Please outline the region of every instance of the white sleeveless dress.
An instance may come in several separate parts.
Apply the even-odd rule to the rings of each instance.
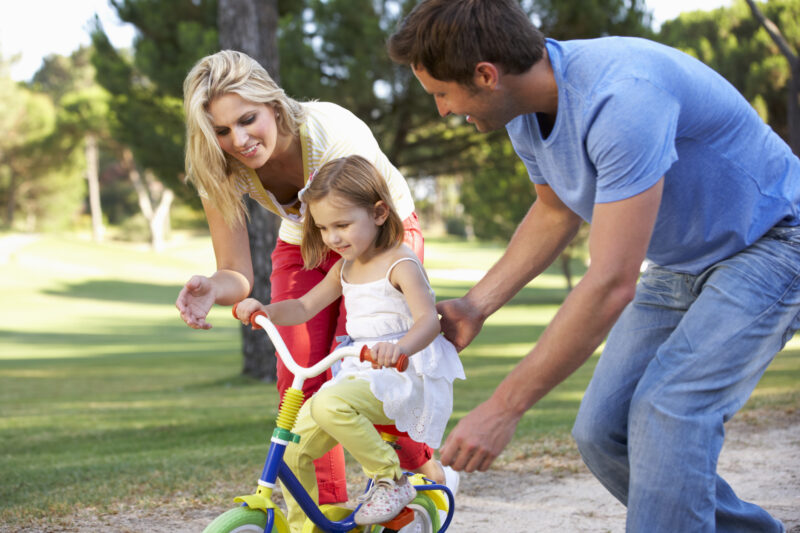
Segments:
[[[409,354],[409,367],[404,373],[391,368],[373,369],[369,362],[361,362],[355,357],[344,357],[340,368],[334,377],[322,386],[329,386],[352,376],[370,381],[372,394],[383,403],[384,414],[394,420],[398,430],[407,432],[411,438],[435,448],[439,447],[453,407],[453,380],[466,379],[460,359],[454,346],[439,334],[432,343],[416,354]],[[390,266],[384,278],[364,284],[350,284],[341,277],[342,289],[347,316],[346,329],[350,339],[342,344],[371,346],[380,341],[396,342],[413,326],[413,319],[403,294],[389,282],[389,273],[401,261],[412,261],[422,269],[421,265],[413,258],[402,258]],[[435,293],[430,289],[432,300]]]

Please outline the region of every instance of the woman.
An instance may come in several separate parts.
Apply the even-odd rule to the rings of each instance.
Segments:
[[[423,240],[407,182],[381,151],[369,128],[352,113],[332,103],[316,102],[300,103],[288,97],[257,62],[241,52],[222,51],[199,60],[184,81],[184,105],[187,128],[186,166],[188,179],[199,191],[210,230],[218,270],[211,276],[194,275],[179,293],[176,304],[183,320],[192,328],[208,329],[207,315],[213,304],[231,305],[249,296],[254,281],[245,219],[248,215],[242,196],[246,194],[282,218],[277,244],[272,253],[271,302],[298,298],[319,282],[340,257],[332,252],[318,269],[304,270],[300,248],[305,207],[298,197],[313,173],[328,161],[348,155],[360,154],[376,166],[386,181],[405,230],[405,242],[423,259]],[[311,366],[335,348],[336,336],[345,334],[344,308],[338,300],[305,324],[278,328],[288,347],[300,364]],[[315,462],[321,504],[347,501],[343,451],[340,446]],[[419,472],[436,481],[456,483],[454,471],[445,473],[428,446],[403,438],[398,451],[402,468]],[[281,397],[292,380],[292,375],[279,360],[277,386]],[[331,374],[305,381],[304,394],[308,399]]]

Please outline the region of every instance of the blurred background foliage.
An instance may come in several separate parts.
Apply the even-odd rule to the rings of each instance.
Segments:
[[[183,77],[198,59],[219,49],[217,0],[109,0],[121,19],[134,25],[138,33],[130,49],[114,49],[98,20],[91,29],[92,45],[75,51],[70,57],[48,56],[30,82],[11,81],[8,60],[0,57],[0,124],[6,134],[0,139],[0,229],[14,231],[87,230],[90,226],[89,184],[95,171],[102,215],[94,222],[110,229],[105,238],[149,239],[153,244],[168,238],[171,228],[204,228],[195,192],[184,184],[184,130],[181,101]],[[279,18],[278,46],[282,87],[295,99],[332,101],[350,109],[369,124],[390,159],[405,173],[414,189],[425,230],[488,240],[506,240],[534,200],[534,190],[504,131],[480,135],[460,117],[439,117],[430,97],[423,92],[408,68],[394,65],[385,54],[385,39],[416,2],[412,0],[269,0],[277,3]],[[795,55],[800,47],[800,0],[769,0],[756,5],[778,29],[794,54],[795,62],[778,48],[745,1],[737,0],[731,7],[685,13],[655,29],[645,0],[522,0],[522,5],[547,36],[559,39],[588,38],[606,35],[629,35],[651,38],[686,51],[715,68],[737,88],[780,135],[790,142],[792,67],[800,74]],[[160,226],[152,222],[159,207],[171,213]],[[569,252],[580,255],[580,241]],[[105,234],[94,227],[96,240]]]

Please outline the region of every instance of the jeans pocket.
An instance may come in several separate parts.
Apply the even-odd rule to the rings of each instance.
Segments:
[[[772,228],[765,234],[765,238],[771,239],[792,244],[793,246],[800,247],[800,226],[777,226]]]
[[[649,265],[645,272],[641,275],[636,294],[636,303],[662,306],[670,308],[683,308],[692,297],[688,292],[687,278],[691,277],[681,273],[677,273],[654,265]]]

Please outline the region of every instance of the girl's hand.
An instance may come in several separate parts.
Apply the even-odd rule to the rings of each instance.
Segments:
[[[251,315],[258,311],[263,311],[269,317],[267,306],[263,306],[259,301],[253,298],[247,298],[236,304],[235,311],[237,320],[238,319],[245,325],[251,325]]]
[[[389,367],[393,366],[398,360],[403,351],[399,344],[387,342],[380,342],[371,347],[372,356],[374,361],[373,368]]]
[[[179,312],[181,317],[188,326],[194,329],[209,329],[213,326],[205,320],[209,312],[215,301],[214,287],[213,283],[208,277],[197,275],[189,279],[178,295],[175,304]]]

